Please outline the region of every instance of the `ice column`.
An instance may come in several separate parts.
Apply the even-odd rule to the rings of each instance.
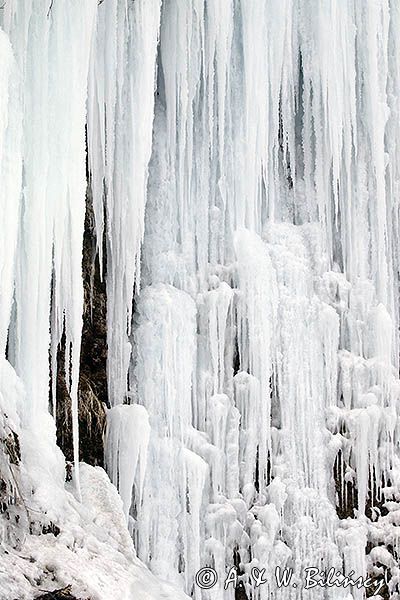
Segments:
[[[97,5],[96,0],[90,0],[82,6],[75,0],[67,4],[55,2],[48,6],[42,1],[31,2],[7,2],[3,8],[3,24],[10,37],[21,78],[22,104],[24,108],[22,149],[23,157],[23,179],[15,287],[15,322],[10,332],[11,359],[27,390],[26,420],[33,421],[48,410],[49,392],[49,356],[50,336],[49,317],[50,303],[53,307],[51,332],[54,368],[56,348],[65,330],[66,365],[67,381],[72,401],[75,464],[78,464],[78,427],[77,404],[80,346],[83,304],[82,269],[82,244],[85,208],[86,175],[85,168],[85,134],[87,87],[90,49]],[[18,140],[17,129],[14,140]]]

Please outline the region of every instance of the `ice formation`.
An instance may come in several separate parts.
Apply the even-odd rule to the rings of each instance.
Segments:
[[[167,580],[181,594],[200,600],[235,600],[234,586],[224,589],[224,575],[234,563],[248,600],[305,598],[301,586],[277,588],[275,566],[292,568],[296,580],[311,565],[386,580],[380,598],[400,599],[399,311],[400,61],[400,6],[396,0],[91,0],[6,0],[0,11],[0,248],[1,442],[15,431],[21,440],[20,476],[7,453],[0,454],[0,472],[8,472],[47,523],[60,523],[66,530],[54,544],[29,534],[24,546],[41,566],[57,553],[73,565],[63,573],[60,557],[52,568],[61,583],[70,580],[91,597],[146,600],[162,590],[136,558],[127,531],[131,534],[138,556],[160,580]],[[108,409],[105,457],[109,475],[120,492],[121,501],[102,471],[78,464],[78,390],[83,301],[81,265],[87,183],[92,189],[99,259],[107,287]],[[64,460],[55,443],[55,426],[48,409],[50,397],[54,409],[58,346],[65,335],[65,367],[73,412],[75,469],[73,484],[64,485]],[[344,600],[365,598],[363,588],[308,589],[306,598]],[[207,564],[220,574],[216,586],[206,591],[195,585],[195,573]],[[80,557],[99,556],[85,584],[76,561]],[[265,568],[269,582],[255,589],[251,570]],[[5,525],[2,541],[10,545],[19,532]],[[36,574],[18,558],[21,571],[34,581]],[[111,593],[113,579],[127,585]],[[89,541],[81,541],[84,529],[90,529]],[[20,597],[31,589],[24,581]]]

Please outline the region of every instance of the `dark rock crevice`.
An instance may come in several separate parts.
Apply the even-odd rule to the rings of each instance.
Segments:
[[[71,586],[66,587],[61,589],[46,593],[37,597],[36,596],[36,600],[80,600],[71,594]]]
[[[96,251],[96,239],[91,190],[88,185],[86,200],[85,231],[84,230],[82,269],[84,290],[84,303],[79,386],[79,452],[80,460],[92,465],[104,466],[104,437],[106,418],[105,408],[108,404],[107,383],[107,340],[106,317],[107,304],[106,299],[105,268],[103,264],[103,279],[100,275],[99,257]],[[71,403],[65,373],[65,337],[63,335],[57,356],[56,409],[57,441],[68,462],[73,462],[73,449]]]

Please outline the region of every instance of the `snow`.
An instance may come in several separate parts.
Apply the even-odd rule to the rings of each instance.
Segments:
[[[307,566],[332,566],[345,573],[388,575],[391,600],[399,597],[400,454],[399,449],[399,233],[398,200],[400,176],[400,7],[396,1],[344,2],[333,0],[211,0],[94,0],[78,1],[8,0],[0,10],[0,470],[6,481],[11,521],[1,515],[2,595],[27,599],[39,590],[71,585],[75,594],[94,599],[194,598],[198,600],[234,600],[234,588],[223,589],[224,576],[238,557],[242,582],[252,600],[301,598],[301,588],[278,589],[273,576],[275,566],[292,568],[298,578]],[[86,188],[89,182],[93,196],[97,251],[107,290],[108,393],[106,465],[112,484],[103,470],[79,464],[78,391],[83,302],[82,259]],[[73,483],[65,483],[65,460],[56,444],[55,424],[48,407],[51,396],[54,411],[57,350],[65,333],[65,371],[73,409],[74,455]],[[309,599],[363,599],[363,590],[309,589]],[[212,591],[194,587],[195,573],[204,565],[214,566],[220,578]],[[15,431],[21,444],[21,461],[13,463],[4,442]],[[251,568],[266,568],[269,583],[251,593]],[[58,536],[42,531],[52,523],[61,529]]]
[[[2,515],[0,521],[0,600],[30,600],[40,594],[70,585],[72,594],[79,598],[122,600],[152,600],[156,598],[183,600],[188,597],[167,583],[159,582],[137,557],[126,523],[126,512],[122,499],[102,468],[80,463],[81,484],[79,495],[73,482],[65,484],[64,459],[53,438],[54,425],[50,416],[42,420],[41,430],[36,432],[22,427],[17,414],[26,399],[23,384],[9,363],[2,358],[0,365],[0,398],[2,411],[0,425],[1,443],[12,430],[18,434],[21,450],[21,462],[12,464],[3,454],[3,444],[0,448],[0,462],[2,479],[10,478],[15,488],[15,500],[8,509],[9,519]],[[124,408],[128,411],[127,425],[133,421],[144,417],[141,407],[116,407],[123,416]],[[54,524],[59,529],[55,536],[51,531]]]
[[[81,464],[81,483],[82,503],[77,503],[71,493],[67,493],[67,505],[64,510],[60,534],[56,537],[51,534],[26,537],[18,551],[1,549],[0,588],[0,598],[7,600],[14,598],[21,600],[30,600],[39,593],[59,589],[72,584],[71,593],[80,598],[123,600],[131,599],[150,600],[157,598],[165,600],[184,600],[187,596],[158,581],[136,557],[132,541],[127,529],[121,499],[105,473],[100,467],[93,467]]]

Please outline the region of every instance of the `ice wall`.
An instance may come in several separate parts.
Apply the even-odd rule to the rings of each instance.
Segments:
[[[78,380],[83,301],[81,266],[86,184],[91,184],[100,264],[106,280],[109,402],[106,464],[123,500],[124,514],[140,557],[157,573],[198,599],[234,599],[234,589],[222,590],[223,574],[235,562],[248,598],[301,598],[300,588],[276,589],[274,565],[291,567],[297,578],[306,566],[328,566],[389,577],[389,598],[398,596],[399,433],[398,204],[400,168],[400,8],[395,0],[358,1],[316,0],[92,0],[8,0],[0,9],[0,227],[0,343],[3,356],[1,386],[16,389],[15,395],[2,392],[2,403],[28,433],[28,447],[41,437],[41,453],[55,459],[45,481],[63,480],[63,461],[56,449],[54,425],[48,414],[49,398],[54,406],[57,347],[65,334],[67,384],[72,398],[75,460],[78,464]],[[208,563],[221,575],[217,587],[205,592],[194,586],[194,573]],[[270,582],[254,590],[250,575],[252,567],[266,568]],[[309,590],[309,598],[348,598],[349,590]],[[75,485],[79,493],[79,473],[75,468]]]
[[[133,283],[138,267],[136,258],[142,235],[147,162],[150,158],[156,45],[159,25],[159,2],[151,14],[143,2],[108,2],[100,13],[98,0],[79,1],[9,0],[0,7],[0,449],[0,599],[18,598],[25,600],[68,586],[74,596],[105,600],[188,598],[184,593],[158,581],[138,559],[126,524],[133,484],[144,479],[147,454],[148,415],[143,407],[122,405],[126,386],[109,420],[108,436],[116,450],[109,462],[110,476],[120,477],[120,496],[102,469],[79,464],[78,415],[78,388],[83,302],[82,257],[86,191],[88,182],[87,145],[90,149],[90,183],[97,194],[96,181],[102,181],[106,167],[116,190],[116,200],[108,194],[106,214],[110,237],[107,272],[111,308],[110,325],[117,321],[118,338],[111,336],[110,365],[122,347],[126,351],[127,316],[121,317],[127,304],[132,304]],[[65,377],[72,404],[74,447],[73,482],[66,482],[65,459],[56,444],[55,414],[57,354],[61,342],[65,349]],[[125,154],[127,168],[115,173],[111,166],[111,137],[115,127],[116,165]],[[145,60],[140,81],[137,68],[147,44],[151,48],[149,64]],[[130,436],[133,427],[142,431],[142,445]],[[129,246],[129,258],[118,266],[118,261]],[[101,249],[101,220],[97,219],[99,245]],[[105,138],[99,120],[107,118]],[[123,309],[117,298],[125,290]],[[116,246],[116,262],[112,264],[111,251]],[[104,199],[96,195],[96,211]],[[116,49],[107,54],[106,42]],[[121,390],[118,378],[114,388]],[[146,37],[150,26],[154,34]]]
[[[136,536],[139,555],[161,576],[172,572],[195,598],[234,598],[234,590],[223,591],[223,576],[235,560],[249,598],[302,598],[302,589],[278,589],[273,574],[276,565],[290,567],[298,577],[308,565],[393,577],[386,593],[397,598],[397,569],[381,564],[374,552],[385,544],[397,558],[398,533],[395,525],[399,497],[398,446],[398,197],[399,137],[398,5],[391,2],[251,2],[244,0],[169,2],[162,5],[156,105],[142,260],[142,276],[134,322],[135,351],[131,369],[131,399],[147,408],[151,425],[149,458],[142,502],[132,508],[137,516]],[[204,592],[193,586],[196,565],[213,565],[221,577],[215,588]],[[363,598],[364,591],[309,589],[309,598]],[[265,567],[270,582],[255,590],[250,575],[253,566]],[[194,539],[201,552],[199,562],[187,560]],[[182,494],[188,461],[197,477],[186,481],[186,496]],[[196,306],[196,327],[189,325],[189,303]],[[195,353],[183,347],[195,332]],[[180,315],[175,325],[172,316],[159,317],[168,308]],[[186,539],[188,518],[191,522],[192,540]],[[169,352],[181,363],[178,373]]]

